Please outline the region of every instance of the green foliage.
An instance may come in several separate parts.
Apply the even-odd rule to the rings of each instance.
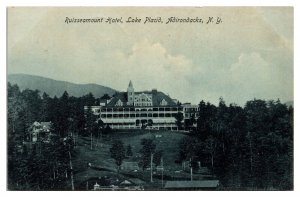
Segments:
[[[85,104],[83,98],[77,98],[69,97],[67,91],[59,98],[56,97],[52,98],[44,93],[41,97],[39,91],[28,90],[20,91],[17,85],[12,85],[8,82],[8,106],[8,110],[7,114],[8,118],[7,165],[8,173],[7,171],[8,190],[67,190],[69,187],[70,168],[69,163],[69,151],[73,156],[73,138],[65,138],[69,132],[73,133],[82,130],[85,123],[83,107]],[[50,142],[47,143],[40,141],[33,144],[28,137],[32,124],[36,121],[40,122],[45,121],[51,121],[55,127],[51,130],[52,136]]]
[[[88,108],[85,114],[86,116],[85,121],[86,119],[86,129],[87,133],[92,133],[99,128],[98,127],[96,120],[96,116],[93,113],[90,106],[88,106]]]
[[[111,98],[108,94],[104,94],[100,99],[106,99],[107,100]]]
[[[147,126],[147,120],[143,119],[141,120],[142,128],[143,129],[145,129]]]
[[[155,166],[159,166],[161,164],[161,160],[163,155],[163,151],[161,150],[157,151],[156,151],[153,156],[153,163]]]
[[[141,160],[142,159],[140,163],[143,169],[146,169],[149,165],[150,167],[151,158],[151,154],[154,154],[155,152],[156,145],[155,144],[153,140],[152,139],[148,139],[144,138],[141,140],[142,150],[141,148],[140,152],[142,156]]]
[[[293,189],[293,108],[285,105],[277,101],[252,100],[247,102],[244,108],[231,104],[227,106],[221,97],[218,107],[208,103],[201,101],[199,105],[200,110],[196,130],[191,132],[192,138],[186,138],[181,141],[179,145],[179,161],[187,161],[189,158],[198,157],[203,165],[208,167],[212,173],[219,177],[224,187],[231,189],[258,189],[263,190],[267,189],[288,190]]]
[[[148,121],[148,126],[152,126],[153,125],[153,121],[154,120],[150,119]]]
[[[183,113],[182,112],[178,112],[175,116],[176,122],[176,124],[179,129],[183,129],[183,124],[182,124],[184,117],[183,118]]]
[[[247,102],[245,106],[241,107],[234,104],[226,105],[222,98],[217,106],[201,101],[199,105],[199,116],[196,121],[198,126],[190,132],[190,136],[183,139],[179,144],[178,162],[192,160],[193,169],[197,167],[196,162],[201,161],[202,166],[206,166],[221,180],[223,187],[231,189],[268,189],[293,190],[293,141],[294,137],[293,130],[293,107],[288,107],[279,101],[252,100]],[[73,153],[73,138],[69,138],[70,134],[75,137],[75,133],[83,135],[87,134],[98,135],[100,129],[105,134],[112,132],[111,128],[100,121],[96,121],[96,118],[89,107],[85,115],[83,106],[92,106],[97,102],[92,94],[78,98],[70,97],[66,91],[61,97],[50,98],[47,94],[40,95],[38,91],[28,90],[20,91],[17,85],[8,84],[7,113],[7,170],[8,190],[61,190],[68,189],[70,170],[68,165],[69,159],[68,152]],[[30,127],[34,121],[50,121],[54,124],[53,137],[50,144],[40,143],[23,145],[23,142],[28,142],[28,134]],[[155,150],[156,146],[152,139],[141,139],[141,164],[144,169],[150,165],[151,154],[153,154],[153,162],[158,166],[163,153]],[[111,149],[111,154],[114,159],[119,167],[125,157],[125,149],[122,142],[117,142]],[[179,113],[176,117],[176,123],[182,127],[183,114]]]
[[[125,158],[125,148],[123,142],[119,140],[116,140],[113,144],[111,148],[110,147],[111,158],[113,158],[114,159],[116,164],[118,166],[118,170],[122,164],[122,162]]]
[[[128,145],[126,148],[126,156],[130,157],[133,156],[132,148],[131,145]]]
[[[84,96],[83,95],[83,99],[85,100],[85,105],[88,106],[94,106],[96,102],[96,101],[92,93],[90,93]]]

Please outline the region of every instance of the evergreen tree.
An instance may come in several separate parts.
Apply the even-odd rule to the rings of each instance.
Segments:
[[[183,118],[183,113],[181,112],[177,112],[179,113],[175,114],[176,124],[178,128],[179,129],[183,129],[182,120],[183,122],[184,116]]]
[[[122,141],[118,140],[116,141],[115,141],[110,149],[111,157],[112,158],[114,159],[117,166],[118,171],[119,173],[120,167],[121,166],[123,161],[125,158],[125,148]]]
[[[130,157],[134,155],[133,154],[132,150],[131,145],[128,145],[126,149],[126,156]]]
[[[153,140],[152,139],[148,139],[144,138],[141,140],[142,150],[141,148],[140,152],[142,155],[142,161],[140,163],[143,169],[143,170],[149,166],[150,164],[151,158],[151,154],[154,154],[155,152],[155,150],[156,146]]]

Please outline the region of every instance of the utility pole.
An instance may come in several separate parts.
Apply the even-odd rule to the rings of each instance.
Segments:
[[[164,169],[163,162],[163,156],[161,159],[162,173],[162,178],[161,176],[162,182],[162,189],[163,187],[163,173]]]
[[[70,133],[72,134],[72,138],[74,142],[74,147],[76,147],[76,136],[75,132]]]
[[[97,131],[96,146],[97,147],[98,147],[99,135],[99,131]]]
[[[70,177],[71,175],[71,181],[72,191],[74,191],[74,183],[73,174],[73,170],[71,156],[70,150],[69,152],[70,166],[71,173]]]
[[[103,141],[102,130],[101,128],[100,135],[100,147],[102,148],[103,147],[102,143]]]
[[[150,167],[151,173],[151,182],[153,182],[153,168],[152,170],[153,164],[153,154],[151,151],[151,169]]]
[[[92,151],[93,138],[92,137],[92,131],[91,133],[91,147],[90,147]]]
[[[190,171],[191,181],[193,181],[193,173],[192,162],[192,158],[190,158]]]

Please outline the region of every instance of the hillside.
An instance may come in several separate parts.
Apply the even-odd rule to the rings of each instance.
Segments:
[[[36,89],[42,92],[46,92],[48,94],[52,97],[56,96],[59,97],[63,94],[64,91],[67,91],[70,96],[80,97],[80,96],[88,94],[90,92],[97,98],[102,96],[105,94],[113,95],[112,94],[117,90],[107,87],[96,84],[77,84],[64,81],[53,80],[53,79],[38,76],[23,74],[9,74],[7,80],[12,84],[17,84],[21,90],[23,90],[27,88],[30,89],[34,90]]]
[[[97,181],[100,182],[99,178],[105,176],[116,179],[138,179],[144,181],[149,185],[150,175],[150,171],[139,169],[137,171],[129,170],[121,170],[119,175],[117,172],[117,167],[114,159],[111,158],[110,153],[110,149],[115,139],[116,140],[121,140],[125,146],[131,145],[133,154],[133,157],[127,157],[123,162],[131,162],[133,161],[138,162],[141,160],[139,151],[142,147],[141,142],[142,138],[153,139],[156,146],[156,150],[163,150],[164,180],[174,180],[172,179],[181,180],[179,179],[189,180],[191,173],[182,171],[182,166],[175,163],[179,150],[179,143],[182,138],[187,136],[185,134],[177,132],[163,131],[141,131],[143,130],[127,131],[111,133],[108,135],[104,135],[102,139],[94,139],[94,143],[93,150],[90,149],[90,137],[78,137],[73,160],[75,187],[79,190],[86,190],[86,182],[89,181],[89,189],[92,189],[92,185]],[[158,184],[158,187],[151,188],[152,190],[161,187],[161,176],[159,175],[154,176],[154,184]],[[194,175],[195,180],[199,180],[204,175],[196,173]],[[91,168],[87,167],[87,163],[91,163]],[[155,136],[159,135],[159,137]]]

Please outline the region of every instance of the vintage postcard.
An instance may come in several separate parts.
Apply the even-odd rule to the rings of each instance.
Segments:
[[[226,191],[239,190],[243,191],[256,190],[294,190],[294,83],[294,26],[294,7],[7,7],[7,190],[80,191],[171,191],[177,190],[188,191],[219,190]]]

